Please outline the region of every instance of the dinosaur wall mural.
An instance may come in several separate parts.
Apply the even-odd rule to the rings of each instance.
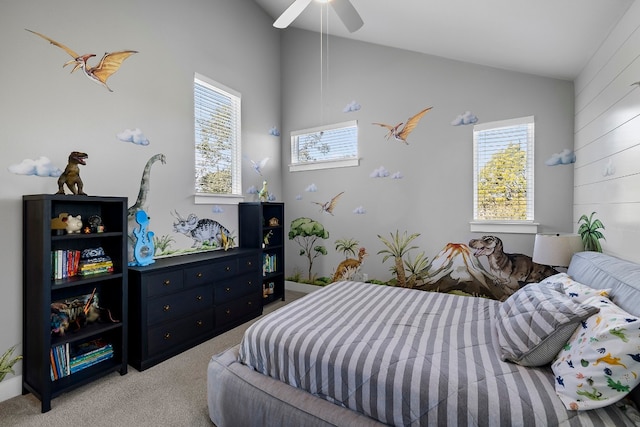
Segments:
[[[28,29],[26,30],[46,40],[51,44],[62,49],[70,55],[73,59],[65,63],[63,66],[74,64],[72,73],[79,68],[83,71],[86,77],[93,82],[105,87],[108,91],[113,92],[111,88],[107,85],[107,79],[113,74],[118,71],[123,61],[132,55],[139,52],[132,50],[127,50],[105,53],[97,65],[93,66],[88,65],[87,60],[97,55],[89,54],[80,55],[66,46],[40,33]]]
[[[138,195],[135,203],[129,207],[127,213],[128,219],[134,219],[136,212],[141,209],[146,209],[146,202],[150,189],[150,178],[151,168],[155,162],[159,161],[163,164],[166,164],[166,158],[164,154],[156,154],[147,161],[142,173]]]
[[[551,267],[534,263],[529,255],[504,253],[502,241],[496,236],[484,236],[480,239],[472,239],[469,244],[459,243],[449,243],[431,260],[422,252],[412,255],[419,247],[411,243],[421,234],[396,231],[388,237],[377,235],[386,248],[377,252],[377,256],[382,256],[382,264],[391,259],[394,263],[390,269],[393,277],[385,281],[372,278],[366,281],[386,285],[412,288],[418,290],[484,297],[503,301],[525,284],[539,281],[558,272]],[[335,241],[335,250],[345,254],[345,259],[341,261],[330,276],[325,277],[313,272],[314,262],[320,257],[328,254],[327,248],[321,244],[322,239],[329,239],[329,231],[319,221],[306,217],[293,219],[290,226],[289,239],[295,241],[300,247],[299,255],[306,258],[308,267],[306,279],[299,273],[289,276],[287,280],[323,285],[340,280],[365,280],[360,273],[362,265],[368,254],[364,247],[359,247],[357,258],[349,258],[349,254],[355,256],[355,248],[359,246],[359,241],[354,238],[343,238]],[[488,258],[489,269],[485,268],[479,260],[484,256]]]
[[[340,263],[336,269],[332,281],[346,280],[350,280],[354,279],[357,274],[360,270],[360,268],[364,259],[368,254],[365,248],[361,247],[359,250],[357,259],[352,258],[348,258],[344,260]]]
[[[128,252],[129,262],[134,262],[134,247],[136,240],[133,231],[138,225],[136,221],[136,213],[140,210],[144,210],[148,212],[146,203],[150,190],[150,183],[151,169],[154,163],[159,161],[163,164],[166,164],[166,156],[161,153],[152,156],[146,163],[142,174],[137,198],[133,205],[130,206],[127,211],[128,229],[130,230],[128,242]]]
[[[182,217],[177,211],[174,211],[174,215],[177,220],[173,224],[173,231],[182,234],[193,239],[193,243],[191,248],[201,249],[206,248],[222,248],[224,245],[224,239],[232,234],[229,230],[217,221],[207,218],[200,219],[194,213],[190,213],[186,218]]]
[[[409,135],[415,128],[424,115],[434,107],[429,107],[422,110],[418,113],[410,118],[406,122],[401,122],[395,125],[390,125],[382,123],[374,123],[372,124],[386,128],[388,131],[386,138],[388,141],[392,136],[394,140],[404,143],[408,145],[407,139]]]

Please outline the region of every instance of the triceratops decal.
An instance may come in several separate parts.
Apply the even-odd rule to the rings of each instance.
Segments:
[[[198,248],[204,245],[222,247],[223,233],[228,237],[230,234],[229,230],[216,221],[208,218],[199,219],[196,215],[191,212],[185,220],[175,209],[173,214],[178,221],[173,223],[174,232],[181,233],[195,240],[191,248]]]

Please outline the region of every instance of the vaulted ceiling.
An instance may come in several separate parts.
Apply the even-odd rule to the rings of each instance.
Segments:
[[[314,0],[290,26],[320,33],[322,16],[329,25],[321,30],[333,35],[488,66],[569,80],[575,78],[634,0],[371,0],[350,0],[363,19],[365,25],[354,33],[348,33],[331,7],[324,13],[322,4]],[[275,20],[295,0],[254,0]]]

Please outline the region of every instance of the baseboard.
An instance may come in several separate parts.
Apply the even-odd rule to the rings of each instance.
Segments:
[[[22,391],[22,376],[20,375],[18,376],[13,376],[0,382],[0,402],[4,401],[17,396],[21,395]]]
[[[285,281],[285,289],[295,291],[297,292],[310,293],[318,290],[322,288],[319,286],[302,283],[290,281]]]

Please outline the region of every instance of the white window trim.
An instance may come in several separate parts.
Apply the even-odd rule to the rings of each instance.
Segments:
[[[194,196],[194,204],[200,205],[201,204],[209,204],[213,205],[218,204],[230,204],[228,205],[239,204],[245,200],[245,196],[229,195],[212,195],[200,193],[196,193]]]
[[[345,167],[358,167],[361,159],[356,156],[356,158],[321,161],[294,163],[289,164],[289,171],[294,172],[316,170],[329,169]],[[358,123],[356,119],[351,121],[348,121],[311,128],[290,132],[291,140],[290,144],[292,159],[293,161],[293,141],[295,137],[306,134],[317,133],[322,131],[335,129],[343,127],[349,127],[354,126],[357,128]]]
[[[236,130],[238,137],[237,146],[234,152],[234,163],[238,167],[237,180],[233,182],[237,184],[238,194],[211,194],[194,192],[194,204],[237,204],[243,202],[245,198],[242,192],[242,166],[241,161],[242,157],[241,153],[242,149],[241,119],[242,121],[241,108],[242,97],[239,92],[220,83],[208,77],[194,72],[194,84],[196,79],[205,84],[211,86],[212,90],[226,92],[230,95],[238,98],[240,105],[238,119],[236,123]]]
[[[470,221],[470,232],[487,233],[502,233],[525,234],[534,234],[538,233],[538,228],[540,224],[532,221],[526,221],[510,222],[504,221]]]
[[[313,170],[328,169],[344,167],[355,167],[359,166],[360,158],[355,159],[335,160],[331,161],[319,162],[307,163],[289,164],[289,171],[292,172],[304,171]]]
[[[540,224],[533,220],[511,221],[502,221],[490,220],[484,221],[475,219],[470,222],[470,232],[493,233],[532,234],[538,233],[538,228]],[[474,131],[481,131],[489,129],[519,125],[526,123],[535,123],[534,116],[526,116],[518,118],[509,119],[478,124],[474,126]],[[474,198],[476,197],[477,174],[476,153],[475,151],[476,147],[474,142],[473,164],[473,190]],[[528,189],[534,194],[534,199],[533,203],[535,203],[535,195],[534,188],[535,178],[528,182]],[[533,141],[531,141],[531,148],[535,154],[535,136]],[[473,209],[476,210],[476,203],[474,199]],[[532,170],[533,176],[535,176],[535,170]],[[533,211],[535,215],[535,207]]]

